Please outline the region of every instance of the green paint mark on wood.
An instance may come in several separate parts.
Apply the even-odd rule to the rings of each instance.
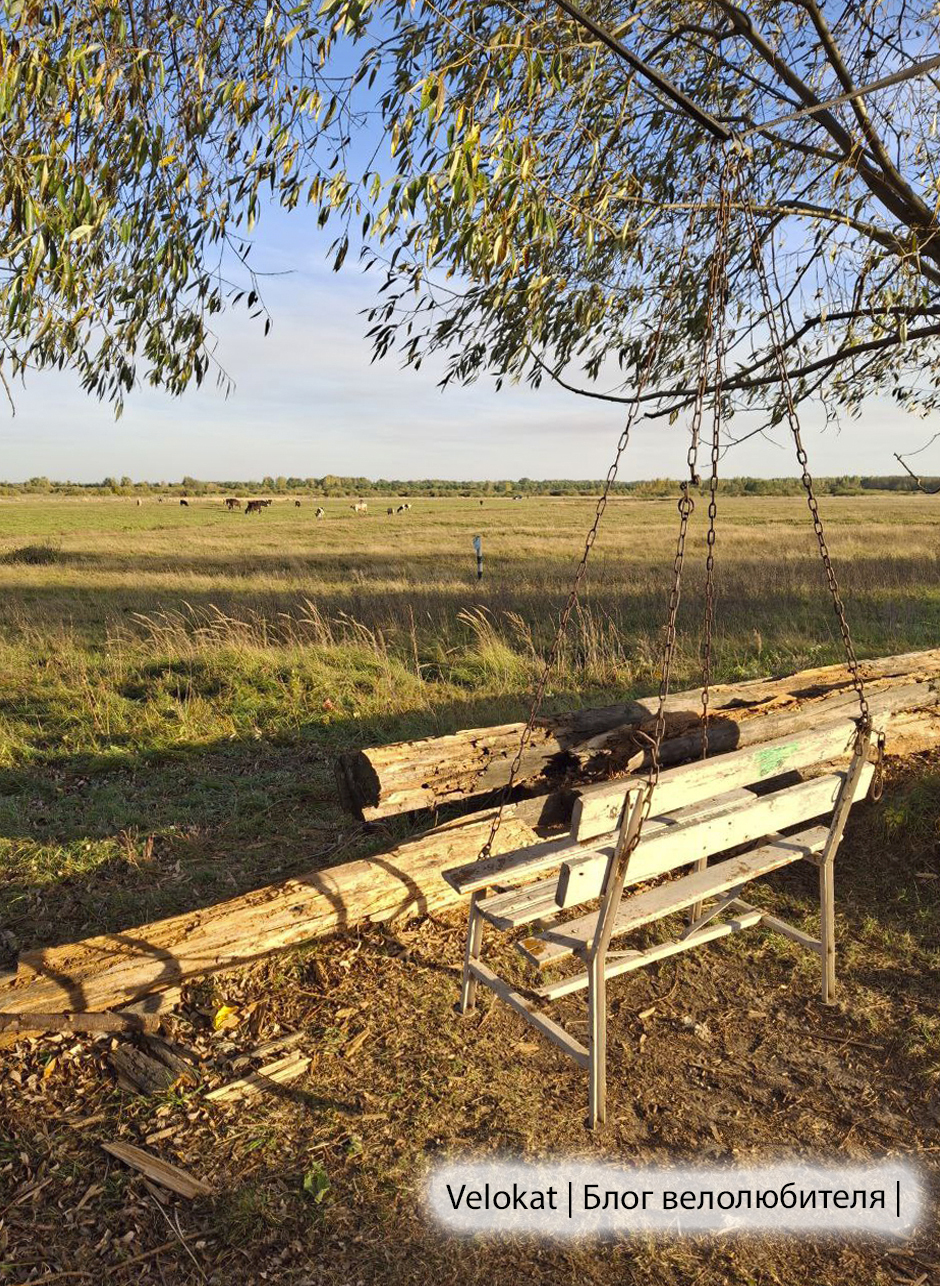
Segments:
[[[756,764],[759,778],[774,775],[781,770],[792,753],[798,749],[799,742],[795,741],[782,746],[769,747],[759,752],[756,757]]]

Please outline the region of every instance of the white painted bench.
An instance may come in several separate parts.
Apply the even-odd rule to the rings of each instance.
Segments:
[[[462,1012],[472,1009],[481,982],[590,1072],[589,1123],[595,1125],[606,1117],[606,979],[761,923],[817,953],[821,957],[823,1001],[831,1004],[835,986],[833,862],[851,804],[866,793],[874,770],[868,760],[871,732],[859,734],[854,721],[847,719],[802,734],[663,771],[651,797],[651,816],[643,820],[648,786],[639,779],[625,779],[620,808],[611,808],[609,785],[601,808],[592,808],[589,791],[578,802],[568,836],[452,869],[443,876],[457,892],[471,896],[461,1003]],[[819,866],[821,935],[818,940],[740,899],[745,885],[801,859]],[[529,930],[516,944],[526,962],[541,972],[573,958],[581,963],[579,971],[525,990],[511,986],[483,963],[481,954],[485,924],[503,931]],[[590,1043],[585,1047],[538,1007],[541,1003],[587,988]],[[642,949],[607,951],[612,939],[684,911],[689,921],[679,936]],[[789,786],[779,779],[784,773],[842,760],[846,766]],[[593,909],[573,919],[567,912],[590,903]],[[709,859],[734,850],[738,853],[709,865]],[[626,886],[656,884],[624,895]]]

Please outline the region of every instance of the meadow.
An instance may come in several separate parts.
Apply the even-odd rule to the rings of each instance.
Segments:
[[[523,500],[416,499],[408,512],[388,517],[385,503],[356,515],[345,500],[328,500],[326,519],[315,520],[315,503],[276,502],[260,516],[226,512],[217,499],[167,500],[15,498],[0,502],[0,924],[24,947],[125,922],[187,908],[310,866],[312,858],[387,844],[388,834],[360,836],[336,809],[330,762],[338,749],[523,717],[592,517],[593,501],[533,497]],[[804,501],[797,498],[726,498],[719,513],[715,677],[741,678],[840,659],[839,639]],[[608,508],[582,596],[548,691],[547,708],[567,708],[655,690],[678,515],[673,501],[617,499]],[[860,656],[934,646],[940,634],[940,503],[922,495],[826,499],[827,528]],[[699,678],[705,517],[702,503],[693,517],[683,580],[677,686],[694,686]],[[142,852],[171,874],[154,881],[138,863]],[[483,535],[484,579],[478,582],[472,536]]]
[[[410,512],[388,516],[384,499],[361,515],[334,499],[317,522],[314,502],[275,501],[261,516],[226,512],[219,500],[10,498],[0,499],[0,971],[22,949],[115,929],[216,901],[297,872],[381,850],[428,820],[403,818],[366,828],[339,809],[331,768],[337,750],[523,717],[594,511],[590,499],[414,499]],[[174,1122],[176,1159],[239,1178],[199,1224],[222,1259],[165,1252],[170,1281],[251,1281],[289,1244],[317,1281],[544,1280],[562,1273],[585,1281],[767,1286],[831,1279],[841,1250],[770,1248],[757,1266],[731,1248],[481,1255],[425,1232],[409,1198],[429,1152],[463,1144],[542,1150],[587,1146],[570,1106],[582,1088],[547,1047],[523,1040],[507,1011],[485,1010],[486,1034],[458,1024],[451,1011],[462,940],[457,916],[395,931],[375,930],[204,984],[192,1003],[244,1005],[308,1032],[317,1045],[314,1088],[220,1132],[188,1095],[130,1104],[103,1072],[82,1090],[84,1111],[137,1137]],[[614,1051],[616,1147],[673,1150],[708,1137],[717,1147],[775,1147],[781,1138],[829,1148],[937,1150],[936,1123],[926,1109],[940,1066],[937,828],[940,773],[930,757],[893,770],[887,799],[852,825],[845,845],[857,854],[838,893],[849,1001],[835,1017],[816,1014],[814,965],[768,934],[646,976],[629,990]],[[839,660],[842,650],[805,503],[800,497],[727,497],[719,507],[715,680],[743,678]],[[545,705],[556,710],[655,691],[677,524],[675,500],[612,500]],[[940,498],[899,494],[824,498],[823,512],[858,651],[871,656],[935,646],[940,635]],[[37,1098],[0,1095],[0,1121],[18,1137],[7,1164],[0,1136],[0,1198],[26,1155],[36,1176],[84,1165],[81,1141],[49,1134],[43,1117],[72,1111],[78,1074],[35,1047],[23,1064],[37,1078]],[[676,686],[695,687],[700,670],[706,504],[698,503],[686,551]],[[838,1281],[894,1283],[898,1265],[863,1247],[842,1258]],[[84,1211],[110,1227],[134,1227],[127,1187],[113,1178]],[[789,918],[812,920],[812,883],[795,875],[771,895]],[[64,1232],[62,1264],[80,1278],[99,1269]],[[332,1196],[311,1206],[306,1179],[323,1167]],[[44,1207],[18,1213],[25,1246]],[[472,536],[483,535],[485,578],[478,582]],[[703,1047],[689,1012],[713,1033]],[[641,1087],[634,1075],[641,1052],[649,1069]]]

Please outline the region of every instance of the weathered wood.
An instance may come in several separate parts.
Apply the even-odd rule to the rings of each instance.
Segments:
[[[309,1056],[294,1052],[263,1066],[256,1071],[220,1086],[205,1095],[205,1100],[220,1103],[231,1103],[254,1097],[263,1093],[271,1092],[274,1087],[288,1084],[304,1073],[309,1067],[312,1061]]]
[[[627,880],[630,884],[654,878],[690,864],[831,812],[843,787],[844,774],[830,774],[763,796],[738,798],[716,811],[692,817],[676,827],[664,825],[645,831],[633,854]],[[612,836],[611,842],[595,851],[577,850],[562,863],[559,874],[522,890],[484,900],[479,907],[488,922],[503,930],[558,916],[558,889],[566,890],[568,908],[592,899],[589,891],[606,875],[613,850]],[[874,769],[866,764],[856,798],[866,791]]]
[[[739,799],[699,820],[693,818],[675,827],[664,827],[642,838],[635,851],[630,870],[630,883],[655,877],[689,863],[758,839],[767,834],[790,827],[832,811],[842,790],[845,773],[824,775],[766,795]],[[559,880],[575,888],[581,883],[579,866],[598,865],[605,861],[603,850],[600,857],[593,854],[566,859]],[[873,776],[873,766],[862,765],[860,783],[848,803],[863,796]]]
[[[710,729],[709,742],[712,753],[707,761],[694,758],[701,750],[701,731],[665,744],[663,760],[670,763],[674,757],[695,759],[663,774],[653,803],[657,812],[668,812],[675,807],[715,793],[849,753],[854,740],[858,710],[857,698],[840,694],[794,713],[789,712],[760,715],[735,723],[727,719]],[[933,681],[873,691],[868,699],[875,724],[887,724],[889,753],[896,753],[921,732],[923,744],[932,744],[940,731],[940,691]],[[628,777],[579,788],[572,815],[572,830],[582,842],[614,829],[619,822]],[[899,720],[899,712],[911,712],[906,719]]]
[[[697,901],[726,892],[742,883],[758,878],[788,864],[802,859],[807,852],[820,851],[825,844],[828,831],[827,827],[818,827],[787,838],[776,836],[767,844],[748,853],[679,879],[668,881],[648,891],[623,900],[617,912],[613,933],[618,935],[680,911]],[[520,942],[517,947],[525,957],[539,968],[544,968],[586,948],[591,936],[596,930],[597,912],[557,926]]]
[[[134,1045],[124,1043],[109,1053],[108,1060],[117,1077],[120,1088],[147,1095],[164,1092],[170,1089],[179,1079],[176,1073],[164,1063]]]
[[[251,961],[272,952],[367,923],[426,914],[455,903],[458,897],[440,877],[444,868],[475,858],[490,833],[491,810],[407,841],[386,853],[277,883],[210,907],[121,932],[101,935],[78,943],[23,953],[15,978],[0,990],[0,1008],[11,1013],[69,1008],[89,1010],[110,1008],[192,977]],[[538,836],[508,808],[496,844],[496,852],[533,843]]]
[[[153,1182],[183,1197],[191,1198],[212,1194],[213,1190],[211,1186],[178,1167],[134,1145],[123,1142],[102,1142],[101,1146],[106,1152],[142,1173]]]
[[[519,882],[568,861],[608,862],[616,834],[609,832],[593,838],[589,847],[573,841],[570,835],[472,862],[444,872],[443,877],[455,890],[463,894],[473,893],[496,884]],[[704,820],[691,819],[674,825],[659,817],[647,824],[631,865],[630,880],[635,881],[663,873],[681,862],[674,860],[682,845],[677,837],[707,844],[702,852],[691,851],[687,861],[707,855],[712,841],[725,841],[724,848],[735,842],[747,843],[749,837],[740,830],[737,812],[750,807],[749,793],[712,815],[707,809]],[[826,790],[835,789],[836,777],[831,776],[826,780],[809,781],[792,788],[798,795],[778,791],[777,796],[753,797],[763,810],[751,816],[751,822],[757,824],[763,817],[767,822],[765,830],[754,832],[749,838],[798,822],[813,814],[799,812],[805,800],[819,802],[818,814],[832,808],[833,798],[826,795]],[[792,821],[785,820],[792,807],[798,811]],[[660,786],[668,786],[668,775],[664,774]]]
[[[0,1012],[0,1033],[20,1035],[59,1032],[82,1034],[93,1034],[115,1032],[153,1032],[159,1029],[160,1019],[157,1014],[66,1012]]]
[[[369,820],[473,798],[505,785],[522,730],[521,722],[474,729],[442,736],[353,751],[341,756],[336,770],[344,799],[353,811]],[[642,744],[636,733],[650,732],[658,698],[652,697],[540,719],[517,776],[519,783],[550,782],[574,771],[582,775],[626,768]],[[710,743],[718,751],[745,744],[738,732],[748,721],[785,707],[792,713],[810,709],[827,698],[845,697],[851,704],[851,684],[843,665],[805,670],[789,676],[712,687]],[[940,649],[862,662],[863,675],[872,690],[940,678]],[[667,702],[667,763],[691,756],[700,741],[700,694],[697,689],[672,695]],[[753,740],[767,740],[775,733],[754,731]]]
[[[417,810],[431,809],[491,792],[507,784],[512,761],[518,749],[523,723],[463,730],[452,734],[341,753],[335,765],[341,799],[352,812],[368,821]],[[551,762],[562,772],[568,747],[573,750],[620,726],[644,722],[649,716],[645,705],[636,701],[542,719],[534,730],[517,775],[519,783],[539,778]]]

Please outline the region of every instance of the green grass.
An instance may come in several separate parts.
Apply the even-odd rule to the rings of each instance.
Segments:
[[[0,500],[0,922],[23,947],[128,924],[208,902],[297,871],[386,846],[409,822],[367,836],[337,809],[330,765],[337,750],[358,744],[434,734],[523,716],[589,525],[594,502],[576,499],[416,500],[410,513],[387,517],[384,504],[356,516],[345,501],[326,502],[327,520],[316,522],[313,504],[276,503],[259,517],[226,513],[218,501],[173,502],[24,498]],[[715,678],[729,680],[839,659],[840,647],[805,506],[799,498],[728,498],[720,506]],[[547,707],[558,709],[654,690],[677,518],[673,502],[616,500],[609,507],[579,607],[548,690]],[[940,636],[939,505],[923,495],[826,499],[823,508],[859,651],[871,656],[933,645]],[[705,517],[696,512],[688,547],[675,684],[693,686],[698,679]],[[486,575],[478,583],[471,538],[483,534]]]

